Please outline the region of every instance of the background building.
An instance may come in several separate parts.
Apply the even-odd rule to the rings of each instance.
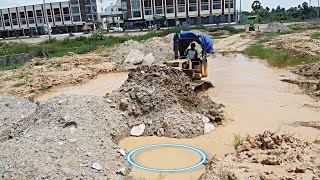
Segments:
[[[199,24],[203,24],[224,23],[228,22],[229,0],[121,0],[123,16],[126,28],[133,28],[136,26],[142,26],[148,24],[151,20],[153,23],[154,17],[159,16],[163,16],[168,20],[163,24],[166,25],[171,26],[187,24],[194,25]],[[230,7],[231,21],[234,21],[236,12],[235,4],[235,0],[230,0]]]

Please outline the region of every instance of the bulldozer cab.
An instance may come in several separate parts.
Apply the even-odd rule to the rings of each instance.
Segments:
[[[207,77],[208,73],[207,62],[207,53],[213,54],[214,52],[211,37],[206,34],[202,34],[194,32],[186,31],[184,32],[175,34],[173,41],[173,47],[175,54],[175,60],[165,62],[166,65],[172,67],[180,69],[186,73],[192,80],[199,80],[203,77]],[[186,52],[191,43],[197,43],[201,48],[201,52],[198,52],[198,57],[195,59],[190,59],[186,56]]]

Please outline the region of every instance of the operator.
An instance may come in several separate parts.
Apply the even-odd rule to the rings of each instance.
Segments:
[[[195,46],[195,43],[191,43],[191,48],[187,50],[187,57],[192,60],[197,60],[198,58],[198,53],[196,49],[195,48],[196,44]]]

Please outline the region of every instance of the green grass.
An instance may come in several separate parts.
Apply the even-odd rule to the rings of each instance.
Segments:
[[[25,80],[24,78],[24,80],[13,85],[13,87],[20,87],[29,83],[33,82],[33,80],[31,79],[26,78]]]
[[[17,69],[25,64],[25,61],[19,61],[16,63],[8,63],[4,65],[0,66],[0,71],[4,71],[9,70]]]
[[[45,85],[41,84],[40,89],[40,91],[44,92],[48,90],[49,89],[47,85]]]
[[[282,68],[304,64],[312,63],[316,62],[320,62],[320,57],[312,56],[295,55],[291,52],[284,50],[268,48],[264,48],[261,44],[255,44],[250,46],[245,50],[245,54],[251,57],[257,57],[261,59],[265,59],[272,66]]]
[[[40,66],[44,64],[44,62],[42,62],[38,61],[34,63],[34,66]]]
[[[241,136],[238,132],[237,134],[234,134],[234,145],[236,149],[237,149],[241,144],[242,146],[246,138]]]
[[[319,39],[320,41],[320,32],[316,32],[312,34],[311,33],[311,38],[315,39]]]
[[[320,164],[319,164],[316,166],[319,171],[320,171]]]
[[[283,152],[279,150],[273,150],[271,153],[271,155],[276,156],[278,157],[283,155]]]

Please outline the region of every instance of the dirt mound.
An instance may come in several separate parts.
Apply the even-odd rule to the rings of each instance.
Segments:
[[[36,112],[36,108],[37,108],[36,104],[25,99],[23,99],[4,93],[0,93],[0,112],[1,110],[0,117],[0,142],[17,137],[19,134],[24,132],[33,121],[30,117]]]
[[[292,30],[290,28],[286,26],[281,23],[279,23],[275,22],[277,23],[272,23],[267,26],[263,31],[266,32],[287,32]]]
[[[223,157],[213,157],[206,166],[206,173],[202,175],[201,179],[258,179],[264,180],[271,179],[320,179],[319,165],[320,150],[318,145],[304,142],[290,135],[280,135],[266,130],[264,133],[259,134],[255,137],[248,137],[243,144],[237,147],[238,154],[228,154]]]
[[[119,109],[123,111],[123,115],[128,118],[129,128],[141,124],[147,124],[145,135],[154,135],[172,137],[194,137],[203,134],[205,125],[211,120],[211,122],[219,123],[223,120],[223,115],[221,115],[221,105],[213,102],[210,98],[198,96],[193,90],[192,84],[185,74],[181,71],[176,69],[163,66],[141,66],[131,72],[128,76],[128,80],[122,85],[120,89],[109,96],[110,99],[119,103]],[[203,118],[208,120],[208,122],[204,123]]]
[[[110,62],[115,62],[119,65],[119,69],[122,70],[134,69],[142,64],[153,64],[157,65],[162,64],[166,61],[174,59],[174,53],[172,47],[173,38],[173,34],[170,34],[164,37],[156,37],[152,38],[140,43],[136,41],[130,40],[123,43],[107,51],[104,56],[106,56]],[[142,56],[141,60],[137,63],[130,63],[127,58],[129,54],[134,55],[138,58]],[[145,63],[147,55],[154,57],[154,60],[150,63]]]
[[[152,135],[183,138],[196,136],[213,131],[218,122],[220,123],[223,118],[221,114],[220,105],[213,102],[208,97],[200,97],[193,91],[189,80],[183,72],[172,68],[156,66],[141,66],[130,73],[128,79],[120,89],[105,97],[70,95],[61,95],[49,100],[33,103],[27,100],[6,94],[0,94],[1,117],[7,122],[1,125],[2,140],[0,148],[0,166],[1,178],[6,179],[14,178],[39,179],[124,179],[128,172],[128,168],[119,152],[120,148],[116,144],[119,139],[126,136],[139,136]],[[18,122],[11,127],[12,121]],[[27,120],[20,116],[26,116]],[[18,124],[18,129],[14,126]],[[14,129],[13,134],[10,129]]]
[[[316,64],[311,64],[303,66],[298,67],[296,70],[294,70],[295,73],[300,75],[309,77],[312,76],[317,78],[320,79],[320,63],[314,63]]]

